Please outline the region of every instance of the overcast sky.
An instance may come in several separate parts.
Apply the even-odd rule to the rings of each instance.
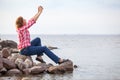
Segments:
[[[37,7],[41,4],[44,8],[43,12],[39,18],[35,25],[34,25],[29,29],[31,34],[120,34],[120,0],[0,0],[0,34],[16,34],[15,21],[18,16],[22,16],[28,20],[37,12]]]

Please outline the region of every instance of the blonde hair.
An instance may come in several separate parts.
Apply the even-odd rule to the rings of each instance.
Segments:
[[[16,27],[17,29],[22,27],[23,25],[23,17],[19,16],[16,20]]]

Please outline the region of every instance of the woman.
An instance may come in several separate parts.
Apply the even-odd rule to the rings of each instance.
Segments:
[[[28,30],[34,23],[36,23],[37,20],[42,12],[43,8],[44,7],[40,6],[38,7],[38,11],[27,23],[26,20],[22,17],[21,16],[17,18],[16,23],[16,25],[18,36],[19,41],[18,48],[19,49],[21,54],[24,55],[29,56],[33,55],[37,55],[36,60],[40,61],[40,62],[44,63],[46,62],[42,59],[41,55],[42,57],[43,54],[44,53],[57,64],[60,64],[67,61],[67,60],[62,59],[57,56],[52,52],[45,46],[43,46],[41,45],[41,41],[39,37],[38,39],[38,37],[33,40],[30,42],[30,34]]]

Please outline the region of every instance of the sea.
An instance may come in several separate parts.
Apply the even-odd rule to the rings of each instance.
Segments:
[[[72,60],[74,65],[77,65],[77,68],[74,68],[74,70],[72,73],[58,74],[42,74],[38,75],[30,76],[32,80],[120,80],[120,35],[79,35],[81,34],[75,35],[37,35],[39,34],[35,35],[35,34],[31,36],[31,39],[33,39],[37,37],[40,37],[42,41],[42,45],[58,47],[59,48],[51,51],[53,52],[58,56],[65,59],[69,59]],[[1,39],[4,39],[13,40],[17,42],[18,42],[17,37],[17,35],[0,35]],[[44,54],[43,59],[48,63],[53,63],[55,66],[56,64],[45,55]],[[12,77],[8,77],[8,80],[20,80],[16,78],[20,78],[19,77]],[[32,56],[32,57],[34,60],[36,56]],[[7,80],[7,78],[5,79]]]

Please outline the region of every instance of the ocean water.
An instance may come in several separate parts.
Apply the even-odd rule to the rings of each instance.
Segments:
[[[119,80],[120,78],[120,35],[32,35],[31,38],[40,37],[42,41],[42,45],[53,46],[60,48],[52,51],[57,55],[62,58],[67,58],[73,61],[74,65],[76,65],[79,67],[74,69],[73,73],[67,73],[59,75],[47,74],[41,74],[36,76],[32,76],[33,80]],[[17,36],[15,35],[1,35],[1,38],[4,39],[8,39],[12,40],[17,41]],[[54,65],[54,62],[49,59],[46,55],[43,56],[44,60],[48,63],[53,63]],[[33,56],[33,60],[35,57],[36,56]]]

